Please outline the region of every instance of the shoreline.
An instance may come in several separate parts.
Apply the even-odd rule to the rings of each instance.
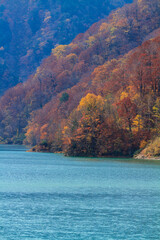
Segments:
[[[160,157],[150,156],[139,155],[132,158],[135,158],[133,159],[142,160],[147,160],[160,161]]]
[[[94,156],[96,158],[124,158],[128,159],[129,158],[134,160],[138,160],[153,161],[151,160],[156,161],[160,161],[160,157],[150,156],[144,156],[143,154],[139,154],[135,156],[130,157],[132,156],[108,156],[110,155],[106,156]],[[42,148],[40,150],[39,146],[37,149],[37,146],[35,146],[33,147],[26,152],[31,152],[48,153],[63,154],[65,155],[63,151],[57,151],[53,152],[48,149]],[[88,158],[93,157],[93,156],[65,156],[67,157],[84,157]]]
[[[131,157],[132,156],[112,156],[114,155],[110,156],[109,155],[107,156],[65,156],[65,153],[62,151],[56,151],[54,152],[52,151],[48,148],[36,146],[33,147],[25,145],[17,144],[10,144],[0,143],[0,145],[9,145],[14,146],[12,145],[19,146],[17,145],[22,146],[27,146],[28,150],[26,152],[48,153],[63,154],[64,154],[65,157],[84,157],[88,158],[92,157],[97,158],[124,158],[128,159],[129,158],[133,160],[137,160],[154,161],[160,161],[160,155],[159,157],[153,156],[146,156],[140,153],[141,154],[136,155]]]

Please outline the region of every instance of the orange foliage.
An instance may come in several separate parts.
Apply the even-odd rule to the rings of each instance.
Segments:
[[[37,70],[35,74],[28,79],[24,84],[20,84],[6,93],[0,100],[0,133],[2,137],[12,139],[16,136],[26,132],[27,141],[32,144],[39,144],[42,140],[46,140],[54,145],[54,150],[58,145],[58,149],[67,143],[71,144],[75,143],[85,154],[88,150],[90,155],[98,154],[98,146],[102,155],[112,153],[109,149],[113,148],[115,152],[120,153],[120,149],[124,147],[127,154],[132,144],[130,141],[126,148],[125,147],[122,140],[123,136],[126,142],[130,140],[131,132],[133,139],[137,139],[137,132],[148,131],[146,135],[153,131],[157,120],[153,111],[156,99],[160,94],[160,70],[159,66],[160,58],[160,37],[148,41],[139,46],[145,37],[155,29],[159,27],[160,17],[160,8],[158,0],[145,1],[137,1],[113,12],[109,17],[95,24],[85,33],[79,35],[70,45],[60,45],[54,49],[52,55],[45,60]],[[59,101],[64,92],[70,95],[66,101]],[[82,142],[84,141],[90,148],[86,149]],[[103,142],[105,147],[102,150],[100,147]],[[140,126],[137,125],[137,115],[139,120]],[[64,126],[70,127],[69,128],[64,131]],[[116,135],[113,137],[112,131]],[[92,151],[95,146],[95,152]],[[106,154],[105,148],[108,149]]]

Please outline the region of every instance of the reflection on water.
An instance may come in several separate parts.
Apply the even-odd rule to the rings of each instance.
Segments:
[[[0,151],[8,151],[6,152],[11,151],[23,151],[23,152],[28,150],[31,148],[29,146],[19,145],[9,145],[1,144],[0,147]]]

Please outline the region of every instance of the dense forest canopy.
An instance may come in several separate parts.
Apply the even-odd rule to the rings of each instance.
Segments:
[[[97,0],[85,0],[87,1],[79,0],[72,1],[56,0],[37,0],[33,1],[29,0],[1,0],[0,3],[0,85],[1,83],[0,95],[2,95],[6,89],[26,80],[30,74],[34,72],[44,58],[50,55],[52,48],[54,48],[56,44],[69,44],[77,34],[84,32],[95,22],[103,18],[113,10],[127,3],[131,2],[131,0],[125,0],[121,1],[113,0],[102,0],[98,2]]]
[[[58,45],[52,50],[52,54],[47,58],[43,62],[33,75],[24,83],[19,84],[13,88],[8,90],[4,96],[0,99],[0,128],[1,142],[16,143],[25,143],[33,145],[39,145],[34,150],[63,151],[66,155],[81,156],[103,156],[118,155],[132,156],[137,150],[139,151],[146,147],[150,140],[155,138],[159,138],[160,120],[160,72],[159,68],[160,56],[160,4],[159,0],[146,0],[140,1],[138,0],[115,11],[107,17],[95,23],[85,32],[78,35],[71,43]],[[33,12],[32,21],[37,20],[37,13]],[[32,31],[38,31],[39,25],[39,20]],[[67,8],[68,2],[63,1],[63,7]],[[52,2],[48,1],[45,6],[47,8]],[[85,1],[78,1],[82,7]],[[77,4],[73,0],[71,4]],[[43,5],[43,1],[39,4]]]

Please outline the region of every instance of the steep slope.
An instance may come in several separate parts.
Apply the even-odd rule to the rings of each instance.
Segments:
[[[0,116],[1,120],[0,125],[2,140],[14,142],[21,141],[26,130],[27,132],[27,142],[34,144],[44,141],[51,143],[53,150],[62,148],[63,138],[68,150],[68,143],[72,143],[76,144],[74,137],[80,140],[81,136],[85,136],[85,132],[82,126],[85,123],[80,119],[84,112],[77,109],[81,109],[81,105],[76,109],[82,97],[85,97],[87,93],[91,93],[102,96],[102,103],[106,97],[113,105],[118,104],[119,110],[110,110],[113,114],[111,122],[100,121],[99,117],[100,113],[94,118],[98,120],[100,127],[97,134],[101,131],[107,135],[105,129],[109,128],[111,145],[113,145],[112,136],[115,130],[114,146],[119,147],[110,147],[119,155],[121,151],[116,149],[123,149],[122,154],[129,154],[133,150],[139,148],[141,140],[147,141],[150,137],[150,131],[142,130],[145,139],[140,138],[142,132],[137,130],[131,142],[132,134],[132,122],[137,117],[137,121],[141,123],[140,119],[138,115],[143,115],[137,106],[136,102],[129,98],[125,89],[133,89],[135,94],[140,94],[140,101],[145,103],[147,94],[152,91],[159,95],[157,85],[152,89],[151,84],[147,82],[141,86],[129,86],[126,82],[130,83],[130,74],[133,75],[132,81],[138,77],[134,73],[138,63],[143,63],[143,59],[138,58],[139,52],[134,55],[135,50],[128,55],[134,54],[133,57],[118,58],[142,43],[146,36],[156,29],[160,27],[160,5],[158,0],[150,1],[145,0],[143,1],[137,1],[133,4],[126,6],[112,14],[106,19],[95,24],[84,34],[78,35],[70,45],[61,45],[54,49],[52,55],[44,61],[40,68],[38,68],[36,74],[31,77],[26,83],[17,85],[15,88],[11,89],[1,98],[0,105]],[[63,128],[66,124],[70,130],[69,126],[73,127],[75,136],[65,133]],[[124,107],[127,103],[131,110],[129,117],[127,114],[123,117]],[[88,100],[97,103],[96,96],[90,95],[84,101],[88,105]],[[100,143],[105,142],[105,135],[99,135],[96,139],[101,139]],[[131,73],[125,76],[125,72],[132,65]],[[114,153],[108,150],[106,154],[101,149],[101,155],[110,154]],[[74,120],[75,125],[68,123],[70,118]],[[154,126],[145,123],[149,130]],[[108,119],[105,112],[102,119]],[[125,145],[121,146],[123,137],[127,140],[123,141]],[[29,118],[30,120],[27,129],[24,129],[27,125]],[[141,100],[143,91],[145,98]],[[81,126],[78,134],[77,126]],[[158,46],[154,44],[157,53]],[[126,97],[121,97],[122,91]],[[123,64],[127,58],[127,65]],[[149,68],[144,64],[144,69]],[[145,51],[149,51],[148,46]],[[110,105],[108,109],[113,109]],[[132,64],[131,59],[135,60]],[[118,113],[119,118],[115,117]],[[138,91],[139,87],[142,93]],[[136,137],[138,133],[140,137]],[[144,93],[144,88],[147,89]],[[108,94],[111,94],[110,98]]]
[[[73,1],[57,0],[38,0],[34,1],[30,0],[1,0],[0,3],[0,83],[1,85],[0,94],[10,87],[15,85],[19,82],[24,81],[39,65],[42,59],[49,55],[56,44],[67,44],[79,33],[83,32],[95,22],[107,15],[112,10],[123,5],[125,3],[130,2],[130,0],[116,1],[118,0],[104,0],[100,1],[94,0],[90,1],[78,0]]]
[[[143,149],[151,138],[157,136],[160,130],[160,82],[159,78],[160,74],[159,66],[160,58],[159,52],[160,48],[160,36],[143,43],[143,45],[131,51],[123,57],[105,62],[104,65],[96,67],[90,76],[86,78],[75,86],[63,93],[59,95],[35,113],[27,128],[27,141],[33,144],[41,142],[39,150],[47,147],[53,151],[63,149],[70,155],[90,156],[103,155],[131,155],[138,149]]]

